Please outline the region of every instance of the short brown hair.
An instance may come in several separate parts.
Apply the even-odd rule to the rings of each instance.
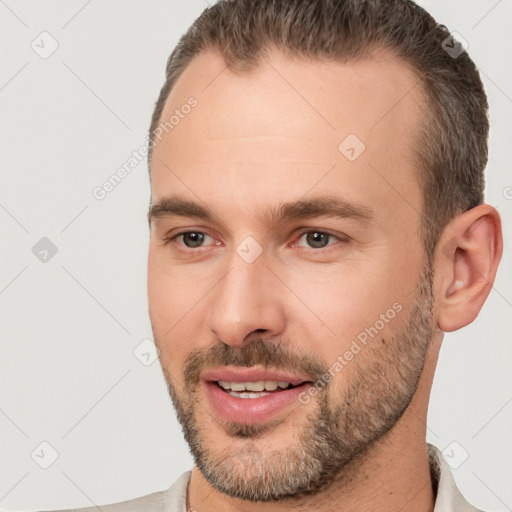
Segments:
[[[453,46],[450,33],[444,25],[437,24],[430,14],[410,0],[220,0],[201,14],[182,37],[170,56],[166,68],[166,78],[153,113],[149,134],[151,143],[147,161],[150,167],[154,135],[170,91],[191,60],[204,50],[213,49],[221,52],[229,69],[235,72],[251,72],[270,49],[276,49],[288,55],[309,60],[326,60],[344,62],[369,56],[373,50],[381,48],[389,49],[414,72],[418,79],[426,100],[422,110],[423,118],[414,150],[415,163],[423,194],[422,231],[427,257],[431,257],[443,228],[456,214],[470,209],[483,202],[484,171],[487,161],[488,103],[477,68],[465,51],[456,56],[445,51],[447,43]]]

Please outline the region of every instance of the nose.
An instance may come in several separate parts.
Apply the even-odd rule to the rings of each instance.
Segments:
[[[267,266],[267,261],[264,254],[260,255],[255,261],[248,263],[234,252],[226,275],[220,280],[212,291],[209,323],[209,327],[216,337],[226,344],[234,346],[242,346],[257,334],[265,338],[272,338],[282,334],[286,325],[285,305],[282,301],[285,296],[280,282]]]

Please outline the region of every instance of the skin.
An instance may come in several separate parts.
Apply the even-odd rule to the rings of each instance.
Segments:
[[[257,69],[244,76],[228,71],[221,56],[210,50],[195,58],[180,77],[166,102],[162,119],[167,119],[193,95],[198,101],[197,107],[155,145],[151,169],[152,205],[172,193],[196,202],[214,213],[212,221],[183,215],[152,218],[148,266],[149,313],[163,371],[180,397],[185,397],[182,371],[191,352],[221,343],[239,349],[260,339],[270,343],[279,340],[290,354],[311,355],[329,368],[359,334],[397,301],[403,306],[402,312],[379,332],[378,340],[393,340],[410,315],[425,259],[420,231],[422,195],[410,155],[423,97],[413,72],[382,50],[369,59],[345,63],[300,62],[273,51]],[[201,511],[367,511],[371,510],[432,511],[434,502],[425,443],[428,400],[443,333],[461,328],[476,318],[491,288],[502,251],[500,217],[491,206],[483,204],[455,217],[442,233],[434,258],[432,334],[418,386],[409,406],[390,431],[344,467],[335,485],[327,485],[314,495],[263,504],[233,498],[213,488],[200,471],[194,466],[188,496],[188,507]],[[319,395],[304,405],[296,403],[279,416],[280,423],[258,438],[233,437],[200,392],[192,407],[213,456],[234,460],[249,449],[263,455],[299,445],[298,433],[306,426],[307,416],[318,410]],[[328,193],[373,210],[371,223],[328,217],[268,222],[261,213],[284,202],[321,196]],[[375,343],[352,360],[329,385],[328,403],[341,403],[358,369],[387,355],[389,343]],[[342,155],[337,146],[351,132],[364,142],[366,149],[353,163]],[[253,263],[246,263],[235,250],[248,235],[255,239],[263,251]],[[324,249],[308,247],[304,231],[329,231],[335,236]],[[188,248],[181,237],[165,242],[183,230],[209,234],[201,248]]]

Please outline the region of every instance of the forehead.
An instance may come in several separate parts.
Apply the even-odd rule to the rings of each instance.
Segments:
[[[229,70],[220,54],[209,50],[194,58],[179,78],[167,100],[160,120],[161,126],[175,116],[154,147],[152,166],[152,197],[154,201],[178,189],[191,198],[191,193],[212,202],[230,201],[234,205],[240,197],[255,197],[255,204],[271,198],[270,189],[276,195],[301,196],[313,187],[319,192],[339,190],[348,200],[376,201],[389,208],[389,201],[405,200],[420,209],[421,195],[412,156],[418,124],[421,120],[420,105],[424,99],[420,83],[414,73],[387,51],[375,52],[372,57],[343,63],[292,59],[273,51],[250,73],[238,74]],[[182,107],[191,103],[191,97],[196,103],[192,109]]]

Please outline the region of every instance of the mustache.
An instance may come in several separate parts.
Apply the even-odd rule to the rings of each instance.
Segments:
[[[220,341],[211,347],[196,350],[190,353],[183,366],[184,385],[190,389],[198,385],[201,374],[205,369],[222,366],[249,367],[258,365],[268,369],[280,370],[302,375],[308,379],[315,382],[328,372],[328,366],[315,356],[292,353],[284,343],[275,341],[265,341],[257,339],[241,347],[234,347]]]

